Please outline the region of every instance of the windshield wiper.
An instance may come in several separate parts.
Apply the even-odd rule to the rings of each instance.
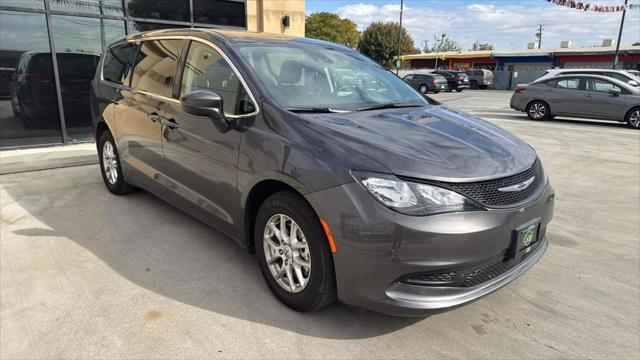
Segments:
[[[346,110],[333,109],[326,107],[312,107],[308,108],[300,107],[294,107],[290,108],[287,108],[286,110],[297,113],[338,113],[349,112]]]
[[[411,103],[385,103],[383,104],[379,104],[367,107],[360,108],[356,111],[378,110],[380,109],[395,108],[416,107],[421,107],[425,105],[423,104]]]

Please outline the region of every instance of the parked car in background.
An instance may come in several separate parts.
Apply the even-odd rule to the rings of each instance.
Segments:
[[[510,102],[510,107],[516,110],[525,112],[533,120],[543,120],[552,118],[556,116],[569,116],[618,121],[627,123],[630,128],[640,129],[640,90],[626,83],[610,77],[595,75],[563,75],[548,79],[538,80],[528,85],[518,85],[515,89]]]
[[[475,89],[479,88],[482,89],[486,89],[492,86],[494,77],[492,71],[485,69],[472,69],[465,71],[469,79],[471,89]]]
[[[633,75],[640,80],[640,70],[624,70],[627,72]]]
[[[190,28],[139,33],[110,45],[92,82],[91,105],[101,174],[107,189],[120,196],[142,187],[226,234],[249,251],[257,254],[259,268],[270,290],[281,302],[298,311],[314,311],[338,302],[403,316],[425,316],[435,309],[462,305],[503,287],[531,268],[544,254],[548,246],[546,229],[553,216],[555,193],[534,149],[512,134],[478,117],[433,104],[394,74],[354,50],[328,42],[250,32]],[[232,286],[257,286],[251,281]]]
[[[51,109],[58,109],[53,73],[51,53],[25,52],[20,57],[10,84],[10,90],[11,104],[14,115],[23,119],[24,125],[31,129],[54,129],[59,127],[58,114]],[[90,85],[100,58],[96,55],[79,53],[57,53],[61,94],[68,127],[78,127],[82,126],[91,128],[91,119],[89,103]]]
[[[536,81],[550,78],[562,75],[597,75],[610,77],[624,82],[635,87],[640,87],[640,79],[628,71],[624,70],[602,69],[551,69],[546,71]]]
[[[465,72],[450,70],[441,70],[433,73],[441,75],[447,80],[448,86],[447,91],[450,92],[454,90],[460,93],[464,89],[470,87],[469,77]]]
[[[446,91],[448,88],[448,83],[445,77],[441,75],[437,74],[409,74],[404,77],[403,80],[421,93],[425,94],[429,92],[437,93],[441,91]]]

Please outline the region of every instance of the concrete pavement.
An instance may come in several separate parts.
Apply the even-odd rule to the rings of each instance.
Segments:
[[[439,94],[433,97],[475,113],[494,113],[490,120],[517,134],[536,148],[557,192],[556,216],[548,230],[550,248],[539,264],[509,286],[466,306],[423,319],[394,318],[341,305],[316,313],[300,314],[286,308],[271,295],[260,275],[255,257],[244,253],[229,239],[148,193],[140,192],[122,197],[113,196],[104,188],[97,165],[0,175],[0,357],[4,359],[31,358],[350,358],[638,358],[640,315],[640,133],[614,123],[563,121],[531,122],[522,114],[506,112],[509,93],[489,91],[465,91],[459,94]]]

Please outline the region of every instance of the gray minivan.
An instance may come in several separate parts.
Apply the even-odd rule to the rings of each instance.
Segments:
[[[113,194],[127,194],[138,188],[149,191],[212,226],[257,255],[260,270],[273,294],[292,309],[309,312],[340,302],[390,314],[414,316],[472,301],[505,285],[532,267],[547,250],[546,229],[553,215],[554,193],[536,151],[512,134],[478,118],[430,101],[389,71],[347,47],[316,40],[276,35],[206,29],[178,29],[139,33],[111,45],[103,56],[92,86],[91,101],[101,172],[106,186]]]

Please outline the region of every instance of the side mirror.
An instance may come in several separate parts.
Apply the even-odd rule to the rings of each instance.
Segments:
[[[619,96],[621,94],[621,90],[620,90],[616,88],[613,88],[608,91],[611,95],[612,96]]]
[[[628,83],[629,85],[637,87],[640,86],[640,83],[636,82],[638,81],[633,80],[629,80]]]
[[[217,92],[209,90],[197,90],[186,95],[181,98],[181,104],[184,111],[195,116],[204,116],[209,117],[218,130],[223,133],[229,130],[229,124],[225,118],[223,110],[223,99]]]

